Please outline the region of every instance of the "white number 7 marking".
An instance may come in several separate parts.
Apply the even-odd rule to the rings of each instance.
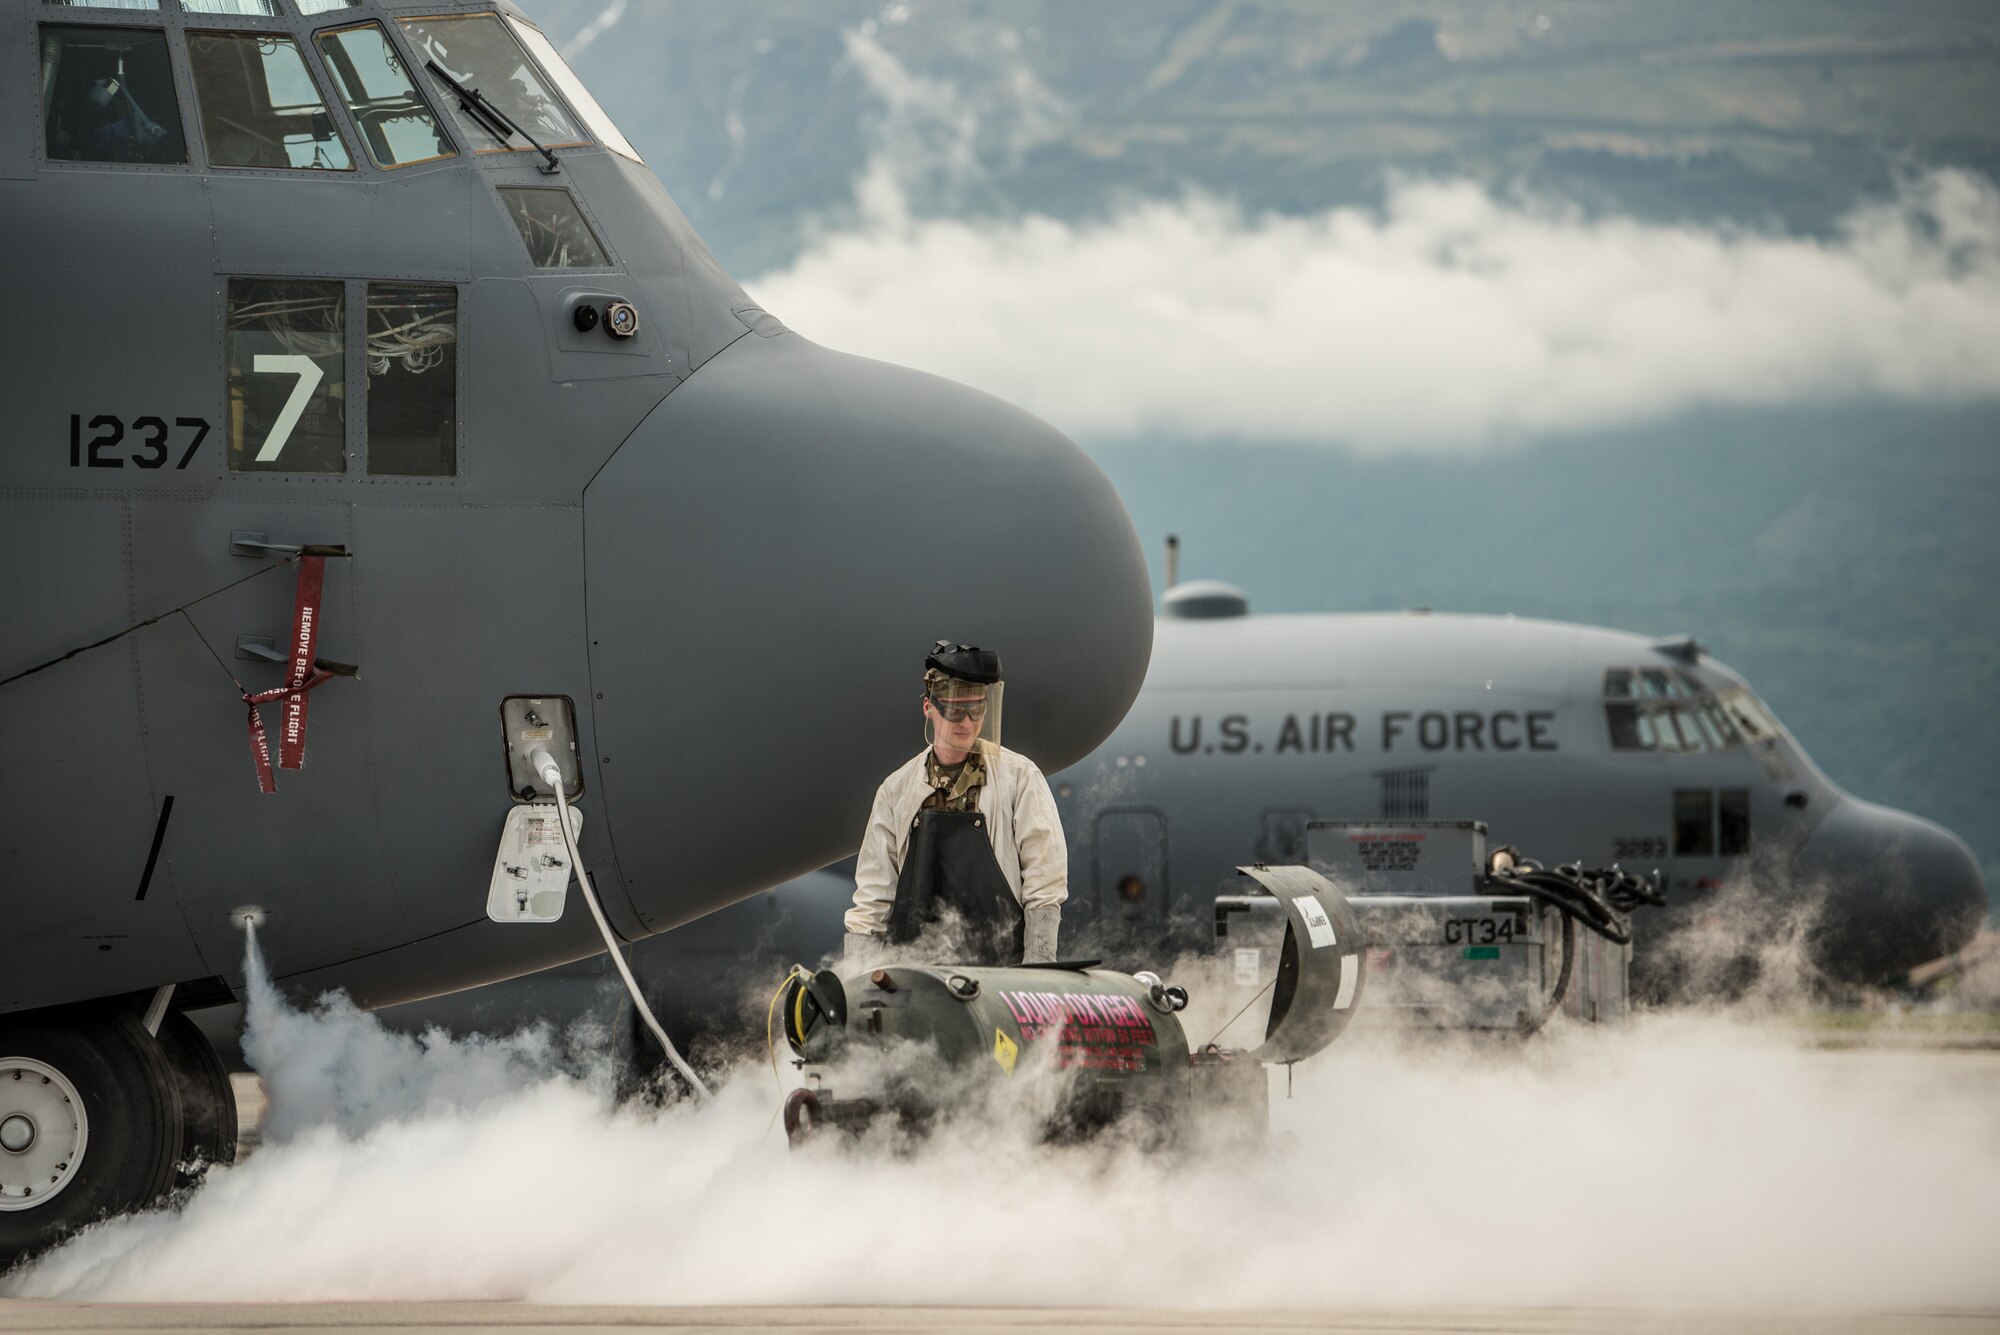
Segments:
[[[311,357],[302,355],[256,354],[252,362],[255,373],[281,373],[297,376],[297,381],[286,403],[277,418],[268,437],[255,457],[257,462],[270,462],[276,460],[296,426],[308,401],[323,379],[324,374]]]

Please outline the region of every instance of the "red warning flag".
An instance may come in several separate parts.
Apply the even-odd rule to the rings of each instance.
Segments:
[[[334,675],[316,667],[315,649],[324,583],[324,556],[304,554],[297,556],[298,574],[293,631],[285,685],[253,695],[236,683],[248,710],[247,728],[261,792],[277,792],[268,739],[258,706],[281,698],[285,702],[279,766],[292,771],[302,768],[306,738],[308,693]]]

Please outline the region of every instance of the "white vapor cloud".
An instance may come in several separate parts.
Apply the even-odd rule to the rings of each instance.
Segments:
[[[1276,1081],[1269,1141],[1208,1141],[1166,1156],[1115,1136],[1081,1145],[1041,1144],[1033,1052],[1005,1079],[986,1068],[926,1071],[926,1090],[964,1112],[923,1141],[883,1133],[849,1144],[833,1133],[795,1153],[773,1123],[781,1091],[758,1058],[717,1073],[712,1103],[612,1107],[608,1079],[568,1073],[545,1040],[400,1039],[338,997],[299,1013],[260,980],[249,995],[249,1055],[263,1073],[272,1105],[263,1146],[166,1207],[96,1225],[0,1281],[0,1298],[117,1301],[518,1300],[681,1305],[879,1303],[1321,1308],[1575,1304],[1692,1309],[1755,1305],[1830,1311],[2000,1305],[1991,1241],[2000,1231],[2000,1142],[1993,1054],[1815,1053],[1779,1026],[1711,1013],[1654,1014],[1603,1029],[1556,1022],[1530,1045],[1438,1041],[1405,1046],[1351,1036],[1299,1068],[1294,1098]],[[848,1066],[835,1083],[862,1093],[879,1086]]]
[[[819,235],[790,266],[747,284],[762,304],[800,333],[830,346],[928,370],[1019,402],[1072,434],[1339,443],[1369,450],[1468,448],[1523,437],[1639,423],[1698,405],[1780,406],[1865,396],[1966,401],[2000,394],[2000,191],[1981,176],[1941,170],[1910,182],[1896,199],[1856,209],[1825,239],[1732,228],[1591,217],[1547,199],[1502,197],[1470,182],[1404,181],[1375,209],[1339,208],[1307,216],[1250,216],[1214,198],[1135,203],[1098,222],[1070,223],[1043,216],[984,222],[914,216],[906,186],[915,168],[890,135],[856,184],[857,222]]]

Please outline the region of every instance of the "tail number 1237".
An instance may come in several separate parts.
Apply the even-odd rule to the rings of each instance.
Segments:
[[[210,423],[203,417],[176,417],[171,429],[163,417],[147,415],[134,418],[128,426],[118,415],[100,414],[85,421],[79,413],[70,415],[69,467],[122,468],[128,463],[141,469],[161,469],[177,454],[174,470],[186,469],[210,431]]]

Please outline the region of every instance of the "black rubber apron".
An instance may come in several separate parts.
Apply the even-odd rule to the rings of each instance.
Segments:
[[[935,933],[939,948],[950,948],[955,963],[986,965],[1019,964],[1024,954],[1025,916],[995,858],[982,812],[927,809],[916,814],[886,929],[891,943],[912,943]],[[950,921],[951,927],[937,931],[938,923]]]

